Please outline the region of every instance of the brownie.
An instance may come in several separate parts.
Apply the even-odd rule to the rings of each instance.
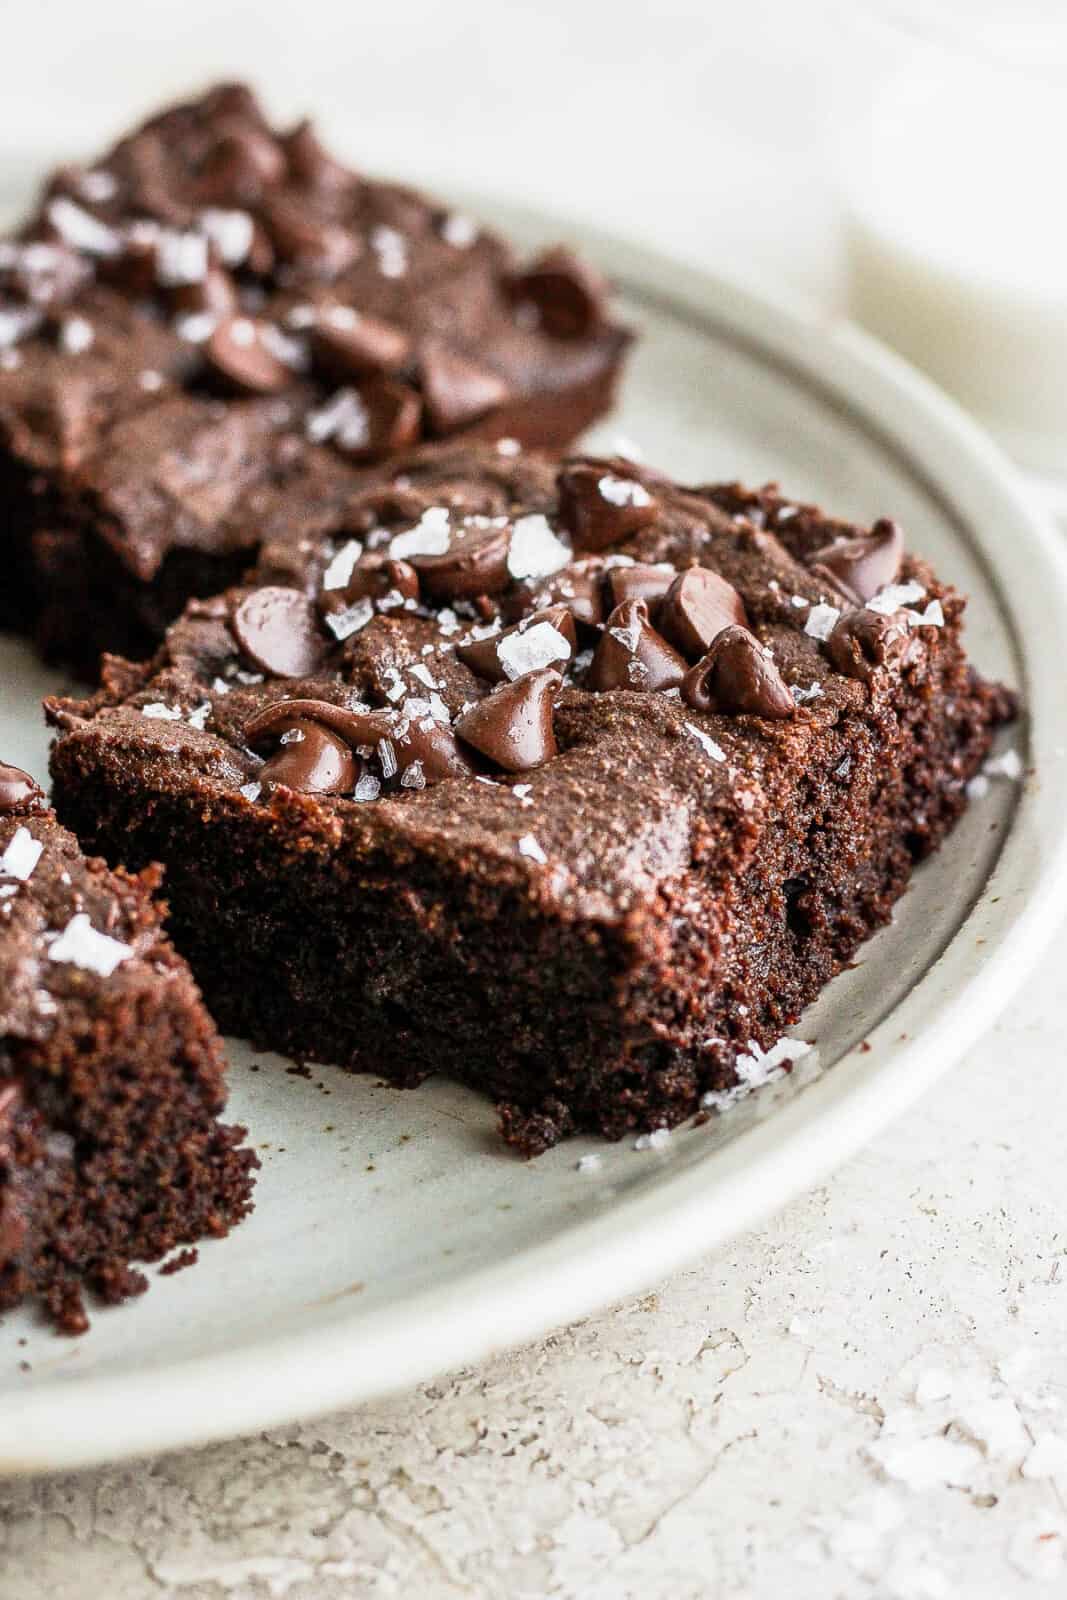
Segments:
[[[109,659],[96,697],[49,703],[59,736],[52,763],[59,814],[110,859],[166,863],[173,931],[222,1026],[279,1051],[381,1074],[405,1086],[441,1071],[495,1098],[508,1139],[528,1154],[577,1129],[612,1136],[673,1125],[738,1080],[738,1056],[770,1047],[890,913],[914,867],[958,817],[995,727],[1013,714],[1013,696],[975,675],[960,644],[964,600],[905,548],[896,522],[855,528],[768,490],[681,486],[628,461],[504,454],[489,446],[441,444],[377,472],[332,531],[306,543],[268,542],[250,582],[189,607],[151,663]]]
[[[220,1041],[187,967],[162,932],[157,868],[132,876],[83,855],[75,838],[59,825],[32,779],[13,767],[0,766],[0,1312],[30,1298],[66,1333],[86,1330],[85,1288],[114,1303],[146,1289],[148,1280],[131,1263],[156,1260],[175,1247],[223,1234],[249,1210],[254,1153],[241,1145],[245,1129],[219,1125],[225,1094]]]
[[[481,435],[561,448],[607,408],[630,335],[611,318],[605,285],[590,267],[562,247],[521,264],[503,239],[437,201],[349,170],[324,151],[308,122],[286,131],[273,130],[249,89],[228,83],[152,118],[92,165],[53,173],[36,212],[16,238],[0,243],[0,527],[7,577],[0,589],[0,626],[34,632],[44,653],[94,676],[100,649],[147,655],[190,596],[215,592],[240,578],[266,529],[316,527],[319,506],[343,498],[365,464],[429,436]]]

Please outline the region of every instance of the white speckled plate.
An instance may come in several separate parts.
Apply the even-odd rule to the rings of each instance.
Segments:
[[[231,1115],[247,1123],[264,1162],[255,1214],[226,1241],[204,1245],[195,1270],[154,1280],[147,1296],[119,1310],[97,1310],[87,1337],[64,1341],[21,1313],[0,1324],[0,1472],[56,1468],[201,1442],[355,1402],[519,1341],[642,1287],[753,1222],[857,1149],[968,1048],[1023,976],[1058,919],[1066,879],[1067,577],[1059,537],[1039,520],[1001,454],[950,402],[893,356],[844,325],[813,322],[721,282],[595,235],[587,245],[627,287],[628,311],[642,332],[619,411],[592,442],[637,441],[648,458],[685,478],[779,478],[791,491],[865,520],[889,512],[904,521],[910,542],[971,596],[969,640],[977,664],[1023,689],[1030,717],[1012,737],[1033,775],[1021,785],[997,779],[935,860],[922,867],[897,916],[795,1030],[818,1043],[821,1071],[801,1071],[701,1127],[679,1130],[661,1152],[572,1142],[530,1165],[515,1160],[494,1137],[492,1109],[474,1095],[441,1082],[407,1094],[325,1068],[305,1080],[233,1043]],[[0,642],[0,750],[43,775],[47,743],[34,705],[61,682],[11,640]],[[531,241],[574,230],[508,214],[501,218]],[[577,1172],[578,1156],[597,1148],[596,1169]]]

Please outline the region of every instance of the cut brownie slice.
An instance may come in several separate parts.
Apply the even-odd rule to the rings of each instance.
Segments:
[[[100,648],[145,655],[190,595],[215,592],[238,578],[271,524],[299,536],[323,503],[345,496],[360,465],[431,435],[478,434],[562,447],[608,407],[629,336],[609,315],[605,287],[587,265],[560,248],[523,267],[500,237],[410,189],[365,179],[326,155],[307,123],[284,134],[272,129],[248,89],[228,84],[154,117],[89,169],[64,168],[52,176],[37,213],[17,238],[0,244],[0,528],[8,577],[0,592],[0,626],[34,630],[44,651],[94,674]]]
[[[150,665],[111,661],[94,700],[53,702],[55,784],[61,815],[111,858],[166,862],[174,930],[222,1024],[270,1048],[381,1073],[405,1085],[441,1070],[495,1097],[512,1141],[532,1152],[575,1128],[621,1134],[675,1123],[734,1080],[739,1051],[772,1044],[890,912],[917,859],[934,847],[965,806],[965,787],[1013,700],[970,670],[960,643],[963,600],[904,550],[896,524],[851,528],[765,492],[682,488],[628,462],[503,457],[488,447],[440,446],[378,475],[328,536],[306,546],[267,545],[254,582],[188,609]]]
[[[84,857],[74,837],[58,824],[31,778],[14,768],[0,765],[0,1311],[31,1297],[68,1333],[82,1332],[87,1325],[82,1296],[87,1287],[112,1303],[144,1290],[147,1281],[131,1263],[158,1259],[173,1247],[224,1234],[249,1210],[254,1153],[240,1145],[245,1130],[216,1122],[225,1100],[221,1043],[186,966],[161,932],[161,907],[151,898],[160,874],[150,867],[137,878]]]

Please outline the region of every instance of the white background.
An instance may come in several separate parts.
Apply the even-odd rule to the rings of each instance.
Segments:
[[[1,1600],[289,1595],[295,1600],[358,1596],[554,1595],[582,1600],[839,1600],[967,1600],[1067,1592],[1067,1445],[1049,1445],[1052,1476],[1019,1472],[1041,1434],[1067,1438],[1067,1233],[1064,1229],[1063,946],[996,1030],[924,1105],[826,1186],[755,1235],[649,1296],[531,1349],[358,1414],[163,1462],[0,1489]],[[546,205],[832,309],[837,297],[836,214],[822,116],[842,79],[865,68],[840,23],[814,4],[507,4],[500,0],[395,0],[374,4],[10,3],[1,12],[0,148],[31,166],[63,150],[77,157],[163,96],[227,74],[252,76],[281,116],[318,107],[333,139],[365,167]],[[895,1438],[922,1446],[908,1459],[891,1454]]]

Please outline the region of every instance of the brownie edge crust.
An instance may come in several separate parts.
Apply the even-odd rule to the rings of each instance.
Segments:
[[[160,879],[156,868],[134,877],[83,856],[75,839],[57,823],[33,781],[13,767],[0,766],[0,1313],[27,1299],[38,1304],[61,1331],[80,1334],[88,1326],[83,1297],[87,1289],[111,1304],[144,1291],[148,1281],[134,1265],[227,1232],[249,1209],[255,1154],[242,1144],[244,1129],[218,1123],[225,1097],[221,1043],[186,966],[160,931],[161,909],[151,896]],[[196,1256],[188,1247],[169,1270]]]
[[[250,581],[185,613],[152,663],[110,662],[92,700],[52,702],[55,795],[61,815],[106,856],[166,863],[174,939],[191,961],[220,1024],[265,1046],[414,1084],[439,1070],[492,1095],[511,1143],[530,1155],[577,1129],[614,1137],[678,1123],[736,1080],[740,1054],[772,1045],[892,910],[917,860],[935,847],[966,805],[966,786],[1014,701],[969,668],[960,639],[963,600],[906,550],[893,522],[858,529],[767,490],[679,486],[628,461],[503,455],[489,446],[441,446],[382,470],[330,533],[303,548],[268,544]]]

